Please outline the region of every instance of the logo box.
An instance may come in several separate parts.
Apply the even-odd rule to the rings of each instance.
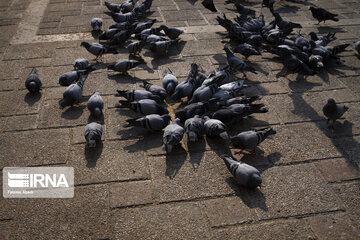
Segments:
[[[5,167],[3,170],[3,197],[6,198],[74,198],[74,171],[73,167]]]

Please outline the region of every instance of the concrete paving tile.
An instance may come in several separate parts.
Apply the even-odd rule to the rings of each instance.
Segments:
[[[51,64],[51,58],[44,58],[42,59],[35,59],[25,60],[25,66],[26,68],[41,67],[49,67]]]
[[[85,125],[91,120],[89,112],[86,107],[87,100],[83,96],[83,100],[79,105],[69,106],[63,109],[60,109],[58,100],[51,100],[45,101],[42,108],[40,112],[39,122],[38,127],[42,128],[51,127],[68,126]]]
[[[120,209],[112,212],[112,222],[114,237],[117,239],[208,239],[210,238],[205,221],[202,215],[199,205],[196,203],[184,203],[186,204],[170,205],[160,205],[141,208]]]
[[[4,60],[28,59],[41,58],[48,58],[52,57],[54,47],[54,43],[35,43],[33,44],[24,44],[12,45],[8,48],[7,49],[4,55]]]
[[[318,171],[312,164],[304,164],[300,165],[277,167],[270,168],[262,172],[261,177],[262,175],[263,182],[261,190],[250,192],[248,192],[249,198],[244,201],[249,203],[250,207],[255,209],[259,219],[264,219],[293,216],[312,213],[338,210],[343,208],[342,204],[333,193],[323,180]]]
[[[13,91],[1,92],[0,95],[0,115],[4,116],[8,115],[21,114],[29,114],[36,113],[39,111],[42,94],[41,92],[36,94],[30,94],[27,90],[24,90],[20,91]],[[14,104],[9,104],[9,103],[13,103]]]
[[[19,78],[21,72],[21,68],[22,70],[24,66],[24,61],[15,60],[13,61],[1,61],[0,63],[0,67],[2,70],[2,72],[0,76],[0,79],[15,79]],[[25,82],[25,79],[24,80]]]
[[[336,213],[338,214],[324,215],[318,215],[307,219],[307,221],[319,239],[359,239],[360,235],[360,231],[353,226],[348,216],[344,213]]]
[[[212,152],[196,152],[187,154],[183,149],[182,154],[174,154],[150,159],[150,166],[153,180],[154,192],[156,198],[161,202],[180,200],[187,200],[197,198],[215,196],[234,193],[230,185],[225,180],[228,175],[228,171],[222,159]]]
[[[338,195],[345,205],[346,212],[347,214],[350,218],[354,226],[358,229],[360,229],[360,210],[358,206],[358,205],[360,198],[360,182],[358,181],[354,181],[354,182],[335,184],[332,185],[333,189],[337,195]]]
[[[337,90],[325,91],[323,92],[326,97],[335,99],[335,101],[339,103],[343,102],[358,101],[360,100],[360,99],[359,95],[353,94],[350,89],[335,89]]]
[[[303,220],[282,220],[278,221],[274,221],[265,223],[256,224],[247,226],[234,227],[222,229],[217,229],[213,231],[214,240],[215,239],[270,239],[314,239],[315,237],[309,226],[306,223],[305,225]]]
[[[199,40],[197,41],[188,41],[184,48],[182,52],[181,52],[183,56],[188,56],[186,57],[201,55],[207,55],[220,54],[224,52],[223,49],[224,45],[221,42],[217,41],[213,41]]]
[[[23,115],[21,116],[17,116],[7,117],[5,126],[3,127],[3,131],[23,130],[27,130],[36,128],[36,125],[37,115]]]
[[[0,91],[9,91],[16,90],[16,88],[17,90],[19,83],[20,85],[19,80],[14,79],[12,80],[4,80],[0,81],[1,85],[0,87]]]
[[[185,10],[181,11],[162,11],[162,15],[163,15],[166,21],[177,21],[186,19],[189,20],[201,20],[202,18],[198,11],[190,10]]]
[[[76,48],[56,49],[55,52],[55,56],[53,60],[53,64],[54,66],[61,65],[73,65],[76,59],[79,58],[93,59],[95,58],[93,55],[86,51],[86,49],[82,47],[81,48],[79,47],[80,48]]]
[[[85,124],[84,126],[80,126],[72,128],[71,132],[72,136],[72,138],[71,143],[74,144],[80,144],[80,143],[85,145],[86,141],[84,135]],[[105,133],[106,127],[105,125],[101,125],[103,126],[103,130],[102,141],[104,141],[105,137]],[[98,121],[102,124],[104,124],[100,121],[102,120]]]
[[[350,89],[353,93],[358,94],[360,93],[360,77],[356,76],[352,77],[339,78],[340,81]]]
[[[129,152],[129,148],[132,149],[131,144],[135,141],[106,141],[108,142],[99,143],[95,149],[89,149],[82,145],[75,145],[72,147],[70,165],[75,169],[75,184],[85,184],[102,182],[119,181],[138,179],[144,179],[149,177],[147,161],[143,152],[137,151]]]
[[[229,197],[212,199],[203,201],[202,203],[204,206],[204,211],[209,220],[211,227],[221,226],[228,225],[250,222],[253,218],[250,209],[246,205],[241,199],[241,198],[236,196],[234,197]]]
[[[47,11],[51,12],[64,11],[70,11],[83,8],[82,7],[82,3],[80,1],[78,2],[74,2],[65,4],[63,3],[59,3],[49,4],[47,7]]]
[[[63,93],[65,89],[64,87],[60,86],[59,87],[51,88],[46,88],[42,90],[44,97],[46,103],[46,100],[52,100],[56,99],[59,100],[63,98]]]
[[[289,93],[290,91],[289,87],[281,81],[277,81],[279,82],[264,83],[256,85],[256,86],[262,94],[262,95],[275,94],[280,94]]]
[[[321,161],[315,162],[315,165],[319,170],[325,178],[328,181],[332,182],[336,181],[340,181],[356,179],[360,177],[360,172],[357,168],[350,164],[344,158],[340,158],[338,159],[323,160]]]
[[[105,185],[95,185],[97,186],[75,187],[75,198],[67,199],[23,199],[22,206],[15,232],[15,238],[32,238],[35,236],[39,239],[47,239],[52,238],[63,239],[76,238],[81,239],[85,238],[102,239],[110,238],[108,215],[108,191]],[[42,216],[40,217],[33,217],[35,216]]]
[[[110,205],[112,208],[138,205],[151,203],[153,202],[152,197],[152,186],[151,181],[133,181],[135,182],[114,183],[110,185]]]
[[[1,168],[6,167],[34,166],[35,165],[53,164],[64,163],[67,161],[67,156],[69,140],[69,129],[53,129],[51,130],[43,130],[20,132],[3,133],[0,137],[2,143],[0,147],[4,154],[1,155]],[[32,142],[28,140],[32,138]]]
[[[6,240],[10,239],[11,234],[13,225],[13,223],[1,223],[0,226],[0,238]]]
[[[11,198],[7,198],[1,197],[0,200],[0,220],[7,220],[14,219],[16,216],[16,210],[19,203],[19,199]],[[0,180],[1,192],[3,191],[3,182],[2,176]],[[2,232],[1,230],[0,232]]]
[[[360,136],[357,136],[353,137],[340,137],[333,140],[335,145],[337,146],[339,150],[344,156],[349,163],[358,168],[360,164],[360,152],[359,154],[360,148]]]

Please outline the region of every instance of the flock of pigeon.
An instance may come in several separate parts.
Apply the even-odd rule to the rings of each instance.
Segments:
[[[170,69],[164,70],[161,87],[143,80],[142,90],[130,89],[126,91],[118,90],[116,96],[126,98],[119,101],[117,107],[130,109],[144,116],[139,118],[127,120],[128,126],[138,126],[154,131],[163,131],[163,145],[166,153],[170,153],[176,145],[181,142],[186,132],[188,142],[198,141],[203,135],[225,139],[234,147],[240,149],[234,153],[239,155],[244,149],[255,154],[255,148],[269,136],[276,134],[275,130],[268,128],[247,131],[231,136],[227,133],[227,127],[254,113],[265,113],[269,110],[262,104],[254,103],[260,96],[244,97],[240,90],[249,86],[243,83],[247,80],[246,72],[257,73],[247,60],[251,55],[260,55],[264,51],[280,56],[284,62],[285,76],[290,73],[299,73],[305,75],[314,75],[330,61],[334,60],[339,63],[338,54],[350,45],[327,46],[335,37],[335,32],[324,36],[317,36],[314,32],[310,33],[310,39],[299,33],[296,37],[288,38],[295,28],[302,28],[301,24],[293,23],[281,17],[273,8],[274,0],[264,0],[262,6],[268,7],[275,19],[266,25],[262,14],[255,19],[255,11],[241,4],[236,0],[227,0],[225,4],[234,4],[239,14],[233,21],[227,18],[225,14],[216,18],[219,24],[227,30],[227,37],[239,44],[231,50],[224,45],[228,65],[219,71],[206,74],[197,63],[192,63],[187,79],[180,83]],[[91,24],[94,31],[101,31],[98,43],[81,42],[81,46],[96,57],[96,62],[105,54],[116,54],[120,48],[126,46],[130,55],[137,56],[139,60],[122,59],[106,65],[108,69],[124,74],[130,69],[144,63],[140,55],[143,48],[147,48],[155,54],[166,55],[171,46],[177,44],[183,31],[163,25],[157,28],[151,28],[157,20],[138,21],[146,16],[152,4],[152,0],[145,0],[137,5],[138,0],[127,0],[119,5],[105,2],[109,14],[116,23],[102,33],[102,21],[99,17],[92,19]],[[96,70],[96,64],[90,65],[88,59],[76,59],[73,70],[62,75],[59,79],[59,84],[67,87],[63,94],[63,98],[59,103],[61,108],[81,102],[83,86],[89,73]],[[230,156],[223,155],[222,157],[231,173],[239,184],[249,188],[255,188],[261,185],[260,171],[250,165],[237,161]],[[323,108],[323,113],[327,118],[329,128],[333,128],[334,122],[346,112],[349,108],[336,104],[335,99],[329,99]],[[93,122],[86,125],[84,133],[88,148],[96,147],[96,142],[101,140],[103,130],[100,122]],[[87,107],[93,116],[101,117],[104,102],[99,92],[95,92],[88,100]],[[33,69],[25,82],[26,88],[32,93],[38,92],[42,84],[37,70]],[[338,21],[337,16],[321,8],[310,7],[313,17],[320,22],[328,20]],[[175,111],[174,117],[165,106],[187,97],[187,105]],[[217,11],[212,0],[201,2],[205,7],[213,12]],[[360,41],[354,45],[360,55]],[[242,54],[246,61],[236,56],[233,52]],[[242,78],[235,77],[236,73],[244,73]]]

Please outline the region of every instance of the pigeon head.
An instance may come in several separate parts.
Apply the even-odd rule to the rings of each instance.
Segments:
[[[262,181],[261,177],[257,174],[255,174],[255,173],[251,175],[246,185],[248,186],[246,187],[253,189],[259,187],[257,186],[261,186]]]
[[[166,90],[169,94],[170,93],[174,92],[176,86],[175,83],[171,82],[166,86]]]
[[[68,78],[64,75],[62,75],[59,79],[59,84],[62,86],[68,86],[69,85],[67,79]]]
[[[34,93],[38,91],[38,87],[36,83],[36,82],[33,81],[29,83],[28,86],[28,90],[32,93]]]
[[[69,98],[65,98],[61,100],[60,100],[59,104],[61,109],[65,108],[66,106],[70,105],[70,99]]]
[[[308,9],[310,10],[314,10],[314,7],[313,6],[309,6]]]
[[[82,41],[80,45],[81,46],[85,47],[86,48],[90,47],[90,44],[88,42]]]
[[[174,124],[180,125],[181,123],[180,119],[178,118],[177,117],[174,121]]]
[[[336,103],[334,99],[333,98],[329,98],[328,100],[328,104],[332,105],[336,105]]]
[[[169,114],[165,114],[161,116],[163,118],[164,122],[166,122],[168,125],[169,121],[170,123],[171,117]]]

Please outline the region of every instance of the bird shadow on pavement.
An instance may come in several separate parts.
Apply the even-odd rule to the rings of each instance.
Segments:
[[[229,147],[230,143],[230,140],[226,140],[221,138],[217,136],[212,137],[206,136],[206,141],[209,146],[213,152],[219,156],[224,155],[232,155]]]
[[[88,123],[94,122],[98,122],[98,123],[103,125],[104,123],[104,114],[100,114],[102,115],[98,117],[92,114],[90,114],[88,118]]]
[[[197,142],[187,142],[187,148],[189,155],[189,160],[195,170],[199,168],[200,165],[206,149],[206,142],[203,136],[201,136]]]
[[[162,140],[161,142],[162,136],[162,132],[152,132],[146,131],[148,132],[143,132],[142,137],[143,138],[140,138],[134,143],[123,148],[129,152],[127,153],[132,153],[140,151],[147,151],[151,149],[158,148],[162,146]]]
[[[69,120],[73,120],[77,119],[82,116],[83,112],[86,107],[85,105],[80,105],[82,106],[71,106],[65,110],[65,111],[61,113],[61,117]]]
[[[171,179],[175,178],[175,177],[185,162],[187,156],[187,152],[186,151],[181,145],[182,144],[177,144],[179,145],[176,145],[171,153],[166,154],[166,168],[165,175],[169,177]]]
[[[114,74],[112,75],[108,74],[108,78],[112,80],[114,80],[118,83],[128,84],[132,84],[138,82],[142,82],[143,80],[139,78],[130,76],[131,75],[119,74]]]
[[[85,150],[85,158],[87,162],[86,166],[89,168],[93,168],[96,167],[96,164],[101,155],[103,151],[103,142],[101,141],[97,141],[96,146],[97,147],[91,148],[85,147],[84,152]]]
[[[300,11],[300,7],[292,5],[283,5],[285,6],[281,6],[281,7],[276,9],[276,12],[280,14],[287,13],[296,13],[299,9]]]
[[[24,97],[24,101],[30,106],[32,106],[41,99],[42,94],[41,92],[33,93],[28,92]]]

